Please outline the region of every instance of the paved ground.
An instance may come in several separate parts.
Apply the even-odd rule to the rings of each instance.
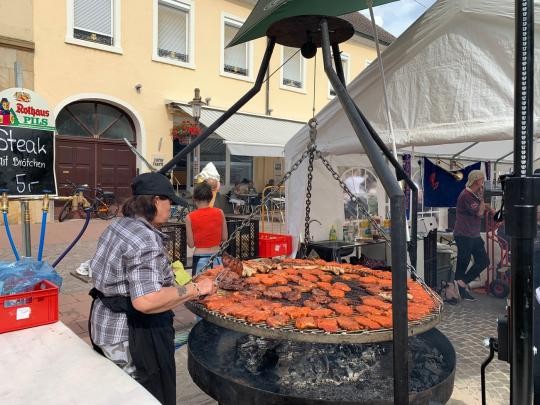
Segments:
[[[481,403],[480,380],[480,366],[490,352],[481,344],[484,338],[496,335],[496,317],[505,312],[505,301],[478,293],[474,293],[479,299],[475,302],[464,302],[455,306],[446,305],[439,329],[452,341],[457,354],[457,367],[454,392],[449,405],[475,405]],[[88,343],[87,323],[90,301],[87,293],[91,285],[69,274],[82,262],[90,258],[94,251],[99,236],[108,223],[100,220],[92,220],[87,232],[81,240],[57,267],[64,280],[60,297],[60,319],[78,335]],[[187,352],[184,346],[176,352],[178,392],[177,403],[184,405],[195,405],[216,404],[213,400],[200,391],[192,382],[187,371]],[[494,359],[487,371],[487,403],[491,405],[509,404],[509,364]],[[56,223],[48,226],[44,259],[52,263],[65,248],[78,232],[82,225],[82,221],[75,220],[60,224]],[[175,329],[186,330],[194,321],[193,315],[183,307],[176,310]],[[13,256],[3,232],[0,232],[0,261],[13,261]],[[39,227],[33,226],[33,256],[37,251]],[[20,226],[14,226],[12,230],[16,241],[20,241]]]

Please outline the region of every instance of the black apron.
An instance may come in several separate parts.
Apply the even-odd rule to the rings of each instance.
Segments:
[[[88,294],[93,298],[90,314],[89,324],[94,302],[98,297],[106,308],[112,311],[126,314],[129,328],[129,349],[137,374],[137,381],[164,405],[176,405],[176,373],[174,355],[174,335],[173,320],[174,314],[171,310],[155,314],[144,314],[133,307],[130,297],[117,296],[106,297],[99,290],[92,288]],[[92,341],[91,329],[89,325],[89,333],[93,348],[99,353],[103,354],[100,348]]]

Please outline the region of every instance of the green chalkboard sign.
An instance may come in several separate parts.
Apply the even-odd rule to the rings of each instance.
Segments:
[[[37,94],[30,90],[18,88],[12,88],[0,92],[0,189],[7,189],[10,196],[38,196],[48,193],[56,196],[56,184],[54,151],[55,153],[54,136],[55,132],[54,119],[45,101]]]

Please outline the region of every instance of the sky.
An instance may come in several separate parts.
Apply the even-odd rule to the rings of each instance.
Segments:
[[[392,34],[397,37],[403,32],[437,0],[400,0],[373,8],[376,23]],[[370,18],[369,10],[364,10],[361,13]]]

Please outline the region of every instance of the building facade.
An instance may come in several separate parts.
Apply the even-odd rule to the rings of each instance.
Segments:
[[[234,36],[253,8],[256,0],[151,0],[132,2],[125,0],[61,0],[41,1],[20,0],[0,6],[8,17],[0,30],[0,52],[11,57],[1,58],[0,89],[15,87],[13,64],[16,60],[22,65],[23,85],[34,90],[46,99],[56,116],[56,171],[58,184],[68,180],[102,186],[124,196],[129,194],[129,181],[139,171],[147,171],[147,166],[130,151],[124,137],[151,163],[158,165],[168,161],[187,141],[180,136],[172,137],[173,130],[193,125],[188,109],[177,108],[193,99],[195,88],[199,88],[203,101],[214,109],[225,111],[252,87],[266,46],[264,37],[226,50],[226,45]],[[314,59],[304,60],[297,50],[277,45],[270,63],[268,79],[259,93],[243,107],[242,112],[258,116],[301,123],[307,121],[334,96],[324,72],[320,51]],[[270,177],[279,177],[280,157],[248,156],[233,154],[217,133],[201,145],[201,163],[221,158],[224,163],[223,181],[226,188],[244,176],[254,181],[260,189]],[[348,15],[356,30],[355,36],[341,46],[346,79],[350,80],[377,57],[370,27],[361,15]],[[179,164],[174,175],[183,186],[192,175],[189,164]],[[394,38],[381,29],[379,35],[384,47]]]

